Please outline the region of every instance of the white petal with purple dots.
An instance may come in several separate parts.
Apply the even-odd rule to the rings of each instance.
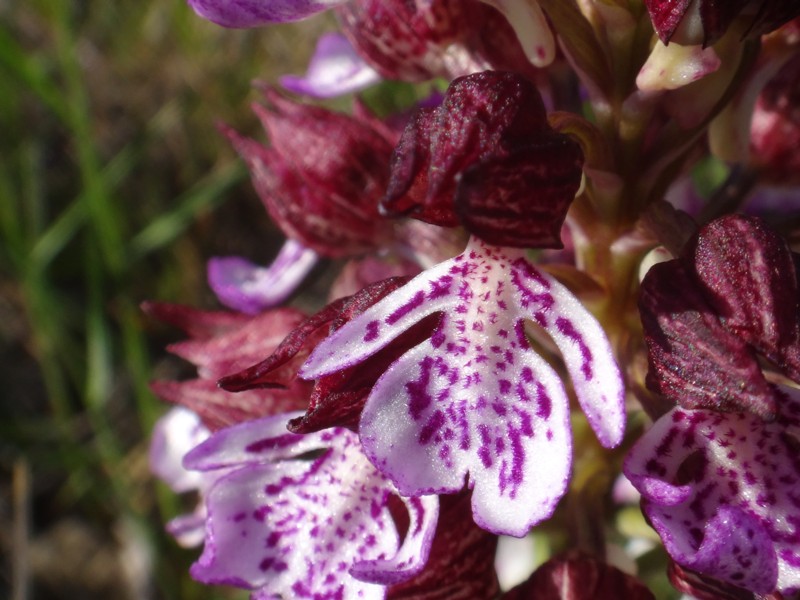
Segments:
[[[185,458],[185,466],[203,470],[228,469],[228,474],[221,478],[208,493],[206,503],[208,514],[206,544],[203,554],[192,568],[193,577],[207,583],[224,583],[254,590],[253,598],[384,598],[385,585],[406,580],[421,571],[427,559],[438,516],[438,498],[401,498],[409,512],[411,525],[402,543],[387,503],[397,490],[366,460],[356,435],[349,430],[337,428],[302,436],[286,432],[285,423],[300,412],[247,422],[219,432]]]
[[[750,413],[719,412],[705,409],[689,410],[678,407],[659,419],[631,450],[624,466],[625,474],[642,494],[644,510],[674,560],[684,566],[757,593],[768,594],[776,590],[785,593],[800,589],[800,424],[800,389],[782,388],[785,394],[776,421],[768,422]]]
[[[459,491],[467,483],[473,490],[473,511],[476,523],[494,532],[520,536],[551,514],[566,488],[571,462],[571,436],[569,428],[569,405],[562,381],[548,363],[535,353],[524,332],[524,320],[531,319],[548,332],[560,349],[579,400],[602,444],[612,447],[621,441],[625,420],[622,381],[608,342],[596,321],[564,287],[532,265],[521,250],[494,247],[474,238],[463,254],[425,272],[322,341],[300,371],[304,378],[316,378],[356,364],[379,350],[420,319],[435,312],[442,312],[441,322],[431,338],[407,352],[378,380],[363,411],[360,432],[366,454],[397,486],[402,493],[411,495]]]

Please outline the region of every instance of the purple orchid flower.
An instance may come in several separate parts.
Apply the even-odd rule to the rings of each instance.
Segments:
[[[398,493],[364,456],[357,436],[348,430],[335,428],[316,434],[298,435],[285,431],[286,421],[297,413],[251,421],[220,431],[185,456],[185,467],[207,473],[226,470],[206,494],[208,516],[206,542],[203,554],[190,570],[194,578],[206,583],[221,583],[254,590],[252,598],[385,598],[386,586],[406,580],[421,572],[429,554],[438,516],[438,499],[434,496],[399,499],[407,510],[410,521],[402,544],[389,504]]]
[[[279,78],[281,85],[286,89],[292,92],[316,98],[329,98],[362,90],[381,81],[381,76],[357,54],[348,40],[344,36],[334,33],[328,33],[321,36],[310,62],[305,76],[286,75]]]
[[[458,492],[466,483],[473,489],[472,503],[475,522],[489,531],[517,536],[524,535],[534,524],[550,516],[566,488],[571,464],[571,442],[568,401],[561,378],[531,347],[523,322],[528,318],[546,331],[560,350],[579,401],[601,443],[610,448],[621,442],[625,421],[622,381],[607,339],[597,322],[561,284],[535,268],[521,250],[493,247],[474,237],[463,254],[426,271],[364,312],[320,343],[300,370],[300,375],[310,380],[351,368],[370,357],[425,317],[441,312],[441,321],[430,337],[409,350],[391,365],[374,386],[361,415],[360,433],[366,455],[405,495]]]
[[[714,221],[699,232],[680,258],[654,266],[643,280],[640,306],[649,352],[648,388],[680,404],[659,419],[630,452],[623,471],[642,494],[642,507],[673,560],[680,566],[755,594],[790,593],[800,590],[800,461],[800,389],[772,382],[800,381],[800,318],[795,258],[784,241],[757,219],[733,215]]]

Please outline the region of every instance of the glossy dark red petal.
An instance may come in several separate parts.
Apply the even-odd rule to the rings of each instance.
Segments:
[[[645,0],[645,4],[648,11],[655,30],[662,42],[668,43],[679,26],[681,21],[684,17],[692,1],[693,0]]]
[[[581,183],[583,155],[578,144],[566,136],[554,135],[540,138],[536,146],[516,150],[507,157],[487,159],[465,170],[459,182],[455,201],[456,211],[465,228],[473,234],[494,245],[503,246],[549,248],[563,248],[560,233],[568,209]]]
[[[776,395],[763,376],[753,351],[744,340],[732,333],[721,324],[714,309],[709,305],[695,280],[680,260],[673,260],[653,266],[642,281],[639,307],[649,354],[649,370],[646,381],[647,387],[686,408],[704,408],[723,411],[749,411],[766,418],[771,418],[776,412]]]
[[[800,365],[795,364],[800,342],[800,296],[792,254],[784,240],[761,220],[740,215],[731,215],[714,221],[702,229],[696,242],[689,250],[687,260],[691,261],[706,298],[727,329],[786,371],[787,376],[800,381]]]
[[[574,551],[566,556],[551,559],[538,568],[528,581],[514,588],[502,596],[503,600],[655,600],[655,596],[636,578],[600,560]]]

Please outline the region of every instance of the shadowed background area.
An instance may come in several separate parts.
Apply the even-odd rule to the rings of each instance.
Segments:
[[[326,18],[254,31],[226,31],[196,17],[183,1],[0,0],[0,520],[0,597],[22,599],[241,598],[247,594],[199,586],[186,573],[198,551],[183,551],[163,534],[163,522],[192,504],[192,498],[178,499],[150,477],[147,464],[148,435],[154,421],[167,408],[150,394],[148,380],[180,376],[188,367],[167,357],[162,347],[180,334],[147,320],[137,307],[142,300],[155,299],[207,307],[217,306],[205,283],[205,262],[211,255],[240,254],[265,264],[281,240],[251,188],[245,168],[213,125],[220,119],[245,133],[264,139],[248,104],[258,98],[249,83],[256,78],[274,82],[280,73],[302,73],[318,34],[335,26]]]

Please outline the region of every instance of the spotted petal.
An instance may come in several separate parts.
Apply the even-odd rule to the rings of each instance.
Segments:
[[[219,432],[185,458],[186,467],[207,471],[228,468],[232,471],[216,483],[207,497],[208,517],[205,552],[191,570],[194,577],[206,583],[224,583],[255,590],[254,598],[300,598],[337,597],[384,598],[384,584],[405,580],[420,572],[428,556],[438,513],[438,502],[435,497],[402,499],[409,511],[411,525],[402,545],[388,504],[396,490],[367,460],[354,433],[340,428],[302,436],[285,431],[286,421],[297,413],[248,422]]]
[[[784,388],[779,415],[774,422],[766,422],[752,414],[676,408],[658,421],[633,448],[625,463],[624,472],[643,495],[643,508],[673,559],[681,565],[758,594],[794,590],[800,587],[800,461],[798,455],[800,422],[800,390]]]
[[[566,289],[527,261],[522,250],[492,247],[474,238],[463,254],[423,273],[324,340],[301,369],[301,377],[315,378],[355,365],[382,348],[419,320],[435,312],[444,313],[435,333],[394,362],[377,382],[362,413],[360,431],[366,454],[397,486],[406,495],[459,491],[469,475],[468,486],[474,489],[472,502],[475,521],[491,531],[519,536],[551,514],[566,488],[571,458],[568,401],[559,375],[531,348],[524,331],[524,319],[532,319],[550,334],[563,356],[579,400],[601,442],[608,447],[620,443],[624,422],[621,378],[602,330],[594,319]]]

